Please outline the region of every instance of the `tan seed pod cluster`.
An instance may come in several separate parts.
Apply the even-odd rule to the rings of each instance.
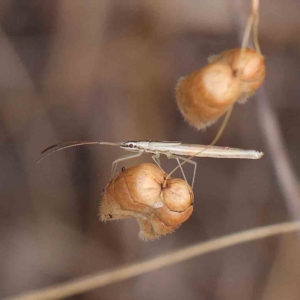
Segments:
[[[176,229],[189,218],[193,211],[193,205],[194,197],[192,189],[184,180],[176,178],[165,180],[166,174],[154,164],[144,163],[125,170],[109,182],[106,187],[100,205],[100,217],[102,221],[114,220],[128,218],[136,218],[140,227],[139,235],[142,239],[147,240],[154,239],[172,232]]]
[[[176,98],[177,104],[184,118],[189,124],[198,129],[204,128],[212,124],[228,110],[228,108],[236,102],[244,103],[246,99],[253,95],[263,82],[266,74],[264,57],[255,50],[247,48],[243,50],[240,48],[236,48],[224,52],[219,55],[213,56],[209,59],[209,63],[204,67],[179,80],[176,89]]]

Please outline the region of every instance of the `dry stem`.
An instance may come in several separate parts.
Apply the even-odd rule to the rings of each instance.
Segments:
[[[276,225],[267,226],[238,233],[229,235],[206,242],[193,245],[186,248],[162,255],[155,258],[123,267],[111,270],[101,273],[77,279],[64,284],[56,285],[52,287],[42,289],[37,291],[33,291],[16,297],[7,298],[6,300],[33,300],[58,299],[82,293],[101,287],[127,279],[180,262],[208,253],[235,245],[251,241],[257,240],[276,235],[300,230],[300,222],[290,222]]]

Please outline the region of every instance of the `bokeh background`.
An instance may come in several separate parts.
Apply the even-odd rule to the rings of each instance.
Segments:
[[[121,141],[146,139],[177,140],[187,143],[210,144],[221,122],[205,131],[196,131],[185,123],[175,105],[174,89],[178,79],[205,64],[208,56],[239,45],[250,7],[250,1],[234,0],[123,0],[0,0],[0,244],[0,297],[10,296],[159,255],[181,247],[250,228],[292,220],[299,217],[299,187],[297,178],[300,174],[299,144],[300,112],[300,0],[261,1],[259,35],[262,50],[266,57],[267,77],[264,86],[258,94],[245,105],[236,105],[229,123],[218,145],[265,151],[265,156],[259,161],[226,160],[198,158],[198,170],[195,187],[195,209],[191,218],[175,233],[152,242],[144,242],[138,239],[138,227],[134,219],[102,224],[98,218],[98,208],[102,191],[109,179],[112,160],[123,154],[121,150],[104,146],[91,146],[69,149],[52,156],[37,165],[41,150],[50,145],[62,141],[82,140]],[[258,299],[300,299],[300,285],[299,234],[290,234],[223,250],[71,298],[76,299],[199,299],[243,300]],[[152,161],[149,155],[120,165],[126,167],[145,161]],[[163,167],[170,172],[176,163],[162,158]],[[185,164],[186,173],[191,177],[192,169]]]

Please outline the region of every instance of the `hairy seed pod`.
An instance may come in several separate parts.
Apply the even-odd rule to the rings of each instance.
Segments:
[[[128,218],[136,218],[140,227],[139,235],[142,239],[147,240],[154,239],[172,232],[188,219],[192,213],[194,197],[192,189],[184,180],[176,178],[172,178],[165,180],[166,174],[154,164],[145,163],[127,169],[118,175],[107,184],[100,205],[100,217],[102,221],[114,220]]]
[[[228,110],[228,108],[236,102],[244,103],[260,86],[263,82],[266,74],[265,68],[264,57],[255,50],[246,48],[243,52],[241,48],[235,48],[209,58],[209,63],[204,67],[179,80],[176,89],[176,99],[179,109],[187,122],[199,130],[212,124]]]

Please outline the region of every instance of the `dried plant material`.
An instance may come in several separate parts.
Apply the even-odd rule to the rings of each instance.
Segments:
[[[76,279],[72,281],[34,291],[31,291],[14,297],[6,298],[6,300],[35,300],[60,299],[86,292],[124,280],[177,263],[212,252],[248,242],[262,239],[281,234],[285,234],[300,230],[300,222],[289,222],[257,228],[228,235],[208,241],[195,244],[185,248],[177,250],[140,262],[135,263],[130,265],[106,271]]]
[[[100,217],[102,221],[115,220],[127,218],[136,218],[140,227],[139,236],[145,240],[150,240],[171,233],[190,217],[193,211],[193,205],[194,197],[192,189],[184,180],[176,178],[165,180],[166,175],[160,168],[153,164],[145,163],[125,170],[109,182],[104,191],[100,206]]]
[[[237,102],[244,103],[260,86],[263,82],[265,77],[265,67],[264,58],[261,52],[258,40],[259,0],[252,0],[252,5],[245,30],[241,47],[229,50],[209,58],[209,64],[202,68],[179,80],[176,90],[176,96],[177,104],[183,116],[188,123],[198,129],[204,128],[214,123],[218,118],[227,113],[226,117],[211,145],[215,144],[225,128],[232,110],[233,105]],[[251,30],[253,31],[253,39],[256,50],[246,48],[248,43]]]
[[[210,57],[209,64],[202,68],[179,80],[176,89],[176,96],[177,104],[186,121],[191,125],[198,129],[204,128],[212,124],[220,117],[236,102],[242,103],[256,91],[263,82],[266,74],[265,68],[264,57],[256,51],[246,48],[242,54],[242,48],[236,48],[224,52],[216,56]]]

